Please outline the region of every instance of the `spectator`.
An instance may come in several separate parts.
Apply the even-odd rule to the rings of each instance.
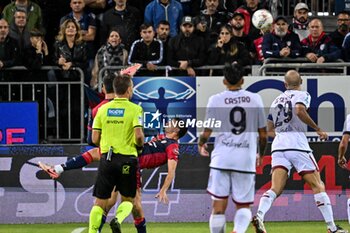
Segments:
[[[59,34],[56,38],[57,40],[54,46],[55,50],[54,57],[54,62],[63,69],[62,75],[65,81],[76,81],[80,80],[79,72],[70,70],[73,67],[78,67],[82,69],[84,73],[86,73],[87,59],[87,51],[85,42],[83,40],[79,25],[74,19],[68,19],[61,25]],[[68,92],[67,85],[62,85],[62,87],[59,91],[60,104],[64,103],[64,105],[60,105],[59,118],[60,138],[66,138],[70,136],[73,138],[80,138],[80,121],[81,123],[80,114],[80,107],[74,107],[69,110],[71,114],[71,118],[67,119],[68,113],[68,106],[81,106],[80,99],[80,86],[76,85],[72,85],[70,88],[70,100],[68,97],[69,93]],[[72,128],[68,128],[67,120],[70,120]]]
[[[283,16],[278,16],[275,20],[273,32],[265,34],[263,38],[262,48],[263,54],[265,59],[270,58],[296,58],[301,56],[301,46],[298,35],[288,30],[288,23],[287,19]]]
[[[251,57],[254,58],[255,56],[255,51],[252,40],[251,40],[250,36],[244,33],[244,29],[245,21],[243,13],[241,13],[237,11],[235,11],[232,15],[232,17],[229,22],[230,26],[231,24],[233,36],[236,40],[237,41],[241,43],[247,48],[250,53]]]
[[[329,34],[334,44],[340,49],[342,48],[342,45],[345,37],[349,31],[350,27],[350,17],[349,12],[343,11],[337,14],[337,29],[333,32]]]
[[[220,32],[217,42],[211,47],[209,51],[208,64],[211,65],[223,65],[226,63],[238,63],[243,67],[251,64],[251,60],[250,55],[248,51],[243,44],[235,40],[232,34],[232,29],[230,25],[226,24],[226,25],[222,26]],[[214,75],[223,75],[222,70],[217,70]]]
[[[3,17],[10,25],[14,18],[13,17],[16,11],[20,9],[21,10],[25,12],[27,16],[27,28],[30,32],[33,28],[41,29],[42,27],[42,15],[41,8],[36,3],[32,2],[29,0],[16,0],[4,7],[2,14],[3,14]]]
[[[23,64],[28,70],[26,77],[26,81],[47,81],[47,77],[46,72],[40,71],[41,67],[47,63],[48,59],[48,47],[44,40],[44,33],[37,29],[30,30],[30,35],[31,47],[24,49],[24,57],[27,59],[23,59]],[[31,102],[34,98],[38,102],[39,106],[39,138],[41,142],[44,138],[45,128],[44,121],[46,116],[44,111],[45,101],[45,90],[43,85],[36,85],[31,88],[24,88],[23,93],[23,99]]]
[[[144,22],[153,25],[154,28],[157,28],[160,21],[162,20],[166,20],[169,22],[170,26],[170,36],[172,37],[177,36],[180,23],[183,16],[183,12],[182,8],[181,3],[175,0],[153,0],[152,2],[147,5],[144,14]]]
[[[156,30],[156,38],[161,41],[162,41],[163,45],[163,59],[161,63],[161,65],[165,65],[167,64],[166,60],[167,56],[167,50],[168,44],[170,37],[170,25],[168,21],[164,20],[160,21]]]
[[[175,71],[174,74],[181,75],[196,76],[194,68],[204,65],[205,59],[205,48],[204,44],[203,39],[195,35],[194,34],[194,25],[192,17],[188,16],[184,16],[182,20],[181,27],[180,25],[181,32],[176,36],[170,39],[168,48],[167,61],[168,65],[175,67],[180,69],[180,71]]]
[[[48,61],[48,47],[45,41],[44,40],[44,34],[38,29],[34,29],[30,31],[30,38],[31,46],[25,49],[24,54],[25,59],[23,60],[23,64],[30,70],[39,70],[43,64],[44,66]],[[36,79],[36,75],[32,75],[32,77],[30,80]],[[44,81],[41,79],[39,79],[39,81]]]
[[[294,15],[292,24],[290,30],[296,33],[299,37],[300,41],[308,37],[309,33],[308,26],[309,22],[308,18],[309,8],[307,4],[301,2],[297,4],[294,9]]]
[[[140,12],[137,8],[127,5],[127,0],[114,0],[116,4],[115,7],[107,11],[103,14],[102,21],[101,36],[101,41],[107,41],[108,34],[112,28],[117,28],[120,34],[123,43],[128,51],[131,45],[139,36],[139,28],[142,22],[142,16]]]
[[[205,46],[207,48],[217,40],[217,33],[211,33],[209,28],[208,27],[207,22],[204,16],[200,16],[193,18],[194,26],[195,26],[194,33],[194,34],[200,37],[204,40]]]
[[[341,50],[336,47],[329,36],[327,36],[323,30],[323,25],[320,19],[314,18],[316,19],[311,20],[309,24],[309,36],[301,41],[303,53],[308,60],[314,63],[319,63],[330,62],[335,61],[341,57]]]
[[[0,56],[0,71],[5,68],[7,68],[16,65],[16,57],[18,53],[18,46],[16,42],[13,38],[9,37],[9,26],[8,22],[4,19],[0,19],[0,51],[1,49]],[[11,79],[7,73],[8,72],[0,72],[0,81],[10,81]],[[5,96],[7,100],[7,95],[4,90],[0,90],[0,100],[4,100]]]
[[[79,25],[81,30],[83,41],[86,41],[87,50],[88,66],[88,70],[86,80],[87,83],[90,83],[91,77],[91,71],[93,66],[94,58],[96,53],[93,41],[94,42],[96,34],[96,16],[92,13],[88,13],[84,10],[85,4],[84,0],[70,0],[70,6],[72,10],[70,13],[61,18],[60,25],[67,19],[72,19],[76,21]]]
[[[31,47],[30,34],[29,30],[27,28],[27,21],[26,12],[20,9],[17,9],[14,15],[14,20],[10,25],[10,29],[9,36],[16,40],[19,50],[19,55],[17,55],[23,59],[27,59],[23,55],[24,50]],[[22,60],[20,60],[19,63],[22,64]]]
[[[260,37],[261,36],[260,31],[259,29],[255,28],[253,24],[251,19],[253,14],[258,10],[263,8],[262,7],[260,3],[259,5],[259,0],[245,0],[246,3],[239,7],[236,11],[241,12],[244,16],[245,20],[244,31],[247,35],[250,35],[251,39],[254,40]]]
[[[222,25],[226,24],[228,20],[227,15],[225,11],[219,11],[218,8],[219,4],[219,0],[205,0],[205,9],[201,11],[199,15],[195,17],[201,19],[197,21],[206,22],[206,27],[210,34],[215,34],[211,37],[217,38],[219,32]]]
[[[87,60],[87,53],[86,44],[83,40],[82,34],[80,30],[80,27],[76,21],[72,19],[68,19],[62,23],[59,34],[56,38],[54,59],[56,64],[60,66],[64,71],[69,71],[70,67],[76,66],[82,69],[83,71],[86,70]],[[74,79],[78,78],[71,72],[66,72],[65,78]]]
[[[92,79],[90,84],[92,88],[97,86],[98,80],[99,71],[103,68],[109,66],[127,66],[128,53],[123,44],[118,30],[115,28],[111,29],[107,42],[99,49],[96,55],[94,65],[92,72]],[[103,75],[105,78],[110,72],[106,70]]]
[[[155,34],[152,25],[145,23],[140,26],[140,31],[141,39],[134,42],[131,47],[128,59],[128,64],[138,63],[142,64],[143,68],[148,69],[146,70],[151,72],[140,71],[140,75],[151,75],[153,70],[154,72],[157,68],[157,65],[161,63],[163,59],[163,43],[159,40],[154,38]]]

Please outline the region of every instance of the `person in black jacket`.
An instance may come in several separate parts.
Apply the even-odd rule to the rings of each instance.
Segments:
[[[3,69],[16,65],[17,59],[16,59],[18,52],[18,46],[15,40],[10,37],[9,36],[9,26],[8,22],[4,19],[0,19],[0,82],[12,81],[13,75],[11,74],[7,71],[3,71]],[[7,86],[0,85],[0,101],[7,101],[8,99],[8,90]]]
[[[343,12],[339,12],[337,16],[337,29],[329,34],[330,37],[335,45],[340,49],[342,48],[343,42],[345,37],[350,30],[350,13],[346,11],[341,11]]]
[[[147,71],[139,71],[139,75],[152,75],[153,71],[157,70],[157,65],[161,63],[163,59],[163,46],[162,42],[158,39],[154,38],[155,34],[152,25],[146,23],[141,25],[140,30],[141,39],[134,41],[131,47],[128,59],[128,63],[131,64],[138,63],[142,64],[142,67],[147,69]]]
[[[282,16],[278,16],[275,20],[273,32],[265,34],[263,38],[262,48],[263,54],[265,59],[270,58],[294,58],[301,57],[301,46],[298,35],[293,32],[288,30],[289,25],[287,19]]]
[[[203,66],[205,63],[205,49],[203,38],[199,37],[194,34],[194,24],[191,16],[184,16],[180,27],[181,31],[180,34],[170,39],[168,46],[167,58],[167,62],[169,66],[175,67],[181,69],[171,73],[174,75],[181,75],[196,76],[195,67]]]
[[[38,29],[34,28],[34,29],[30,31],[30,37],[31,47],[27,48],[24,52],[24,57],[27,58],[23,60],[23,63],[26,68],[30,70],[38,70],[44,65],[48,62],[48,47],[45,41],[44,40],[44,34]],[[36,75],[33,75],[34,79]],[[40,81],[44,81],[42,80],[37,80]]]
[[[59,34],[56,38],[57,40],[54,46],[55,50],[54,59],[55,64],[62,68],[63,81],[79,81],[81,77],[78,72],[71,69],[73,67],[79,67],[86,74],[87,62],[87,54],[86,43],[83,41],[80,27],[74,19],[66,19],[61,26]],[[60,133],[62,133],[60,137],[64,138],[70,135],[68,133],[71,129],[71,138],[78,138],[83,135],[79,135],[80,123],[80,105],[81,107],[80,98],[80,86],[76,84],[70,86],[71,95],[69,100],[67,85],[61,85],[62,90],[59,91],[60,104],[63,104],[60,109],[59,113],[60,125]],[[72,128],[68,129],[67,121],[69,101],[71,105],[71,116]]]
[[[216,43],[212,45],[209,51],[208,65],[223,65],[226,63],[238,63],[243,67],[251,64],[251,58],[248,50],[244,46],[243,44],[239,42],[233,37],[232,32],[232,28],[228,24],[221,27],[220,33]],[[215,75],[223,75],[222,69],[214,72]]]
[[[121,38],[125,48],[129,51],[131,45],[135,40],[139,38],[139,28],[142,23],[142,15],[138,9],[134,7],[127,5],[127,0],[114,0],[116,4],[114,8],[107,11],[103,14],[102,22],[101,35],[101,41],[104,42],[106,41],[111,28],[117,28],[120,33]]]
[[[47,81],[46,71],[40,71],[41,67],[47,64],[48,60],[48,46],[44,40],[44,36],[43,32],[35,28],[30,31],[30,35],[31,47],[25,49],[23,52],[25,59],[23,59],[23,65],[28,69],[26,77],[26,81]],[[24,88],[23,93],[23,100],[31,101],[34,99],[38,102],[39,106],[39,134],[40,142],[44,137],[44,118],[45,120],[44,104],[46,103],[44,93],[44,85],[35,84],[33,88]]]

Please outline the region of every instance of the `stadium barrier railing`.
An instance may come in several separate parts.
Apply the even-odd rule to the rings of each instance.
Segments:
[[[98,89],[101,93],[102,86],[102,82],[105,71],[116,71],[125,68],[125,66],[106,66],[99,70],[98,77]],[[193,68],[197,71],[207,71],[205,76],[213,76],[213,71],[216,70],[220,70],[224,68],[224,66],[222,65],[205,65],[207,66],[204,66]],[[178,70],[180,69],[176,67],[166,66],[158,66],[156,71],[163,71],[165,72],[160,75],[160,73],[159,72],[155,72],[154,76],[162,76],[168,77],[170,72],[173,70]],[[248,65],[244,67],[245,73],[251,73],[252,68],[253,67]],[[197,76],[203,76],[200,72]],[[145,68],[141,68],[141,70],[146,70]]]
[[[339,59],[335,62],[319,63],[311,63],[305,58],[269,58],[264,61],[263,65],[259,69],[259,75],[262,76],[279,75],[283,75],[289,69],[294,69],[298,71],[302,75],[317,75],[321,76],[330,75],[340,75],[344,76],[347,75],[347,68],[350,67],[350,63]]]
[[[76,71],[79,75],[79,81],[64,81],[60,80],[44,81],[33,81],[29,80],[25,81],[19,81],[11,80],[0,81],[0,86],[2,94],[2,101],[16,102],[29,101],[37,101],[39,104],[39,109],[43,107],[43,111],[39,111],[39,114],[44,114],[38,117],[44,121],[38,123],[43,125],[42,128],[43,131],[40,139],[42,143],[65,142],[75,142],[84,143],[84,74],[83,70],[77,67],[72,67],[71,71]],[[67,100],[70,100],[72,95],[77,89],[73,90],[74,86],[78,86],[80,91],[79,100],[79,106],[72,106],[71,101],[62,101],[62,95],[67,93]],[[14,73],[14,77],[16,77],[15,73],[21,71],[29,71],[25,66],[16,66],[1,70],[2,73],[6,75],[6,72],[10,72]],[[62,71],[62,69],[56,66],[42,66],[39,72]],[[67,124],[67,131],[60,132],[60,121]],[[76,126],[77,122],[73,122],[72,117],[73,116],[80,119],[80,125]],[[62,116],[62,112],[64,108],[67,108],[67,116]],[[38,89],[43,92],[41,96],[37,97],[36,93]],[[72,135],[73,126],[75,130],[77,136]],[[13,97],[16,92],[20,96]],[[65,93],[62,93],[63,88],[67,90]],[[65,119],[60,119],[60,117],[67,117]],[[21,80],[25,80],[26,79],[22,77]],[[78,107],[78,110],[74,110]],[[7,98],[5,97],[7,93]]]

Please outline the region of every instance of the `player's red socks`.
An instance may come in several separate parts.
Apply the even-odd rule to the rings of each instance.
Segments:
[[[145,218],[137,218],[134,220],[134,224],[136,228],[138,233],[146,233],[146,222]]]

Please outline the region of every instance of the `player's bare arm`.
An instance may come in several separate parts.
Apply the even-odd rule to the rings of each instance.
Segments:
[[[96,145],[98,146],[100,143],[101,135],[101,131],[99,130],[95,130],[95,128],[92,132],[92,142]]]
[[[327,133],[320,128],[318,126],[312,119],[307,112],[305,105],[297,103],[295,106],[296,110],[296,114],[301,121],[306,124],[310,127],[314,129],[319,136],[321,140],[326,140],[328,137]]]
[[[258,129],[259,139],[259,151],[257,159],[256,166],[260,166],[262,163],[263,156],[264,156],[266,152],[267,142],[267,131],[265,126],[264,128],[260,128]]]
[[[159,202],[163,202],[164,204],[168,204],[169,201],[166,193],[170,186],[175,176],[175,173],[177,165],[177,161],[170,159],[167,164],[168,164],[168,173],[162,187],[155,197],[159,199]]]
[[[267,136],[273,138],[276,136],[275,129],[273,122],[274,121],[268,120],[267,123]]]
[[[212,130],[208,128],[205,128],[201,135],[200,135],[198,143],[198,151],[200,155],[205,156],[209,156],[209,152],[207,150],[207,142],[210,137]]]
[[[345,133],[343,135],[338,148],[338,164],[341,168],[346,169],[348,169],[347,164],[347,159],[345,158],[345,154],[347,150],[349,140],[350,136],[350,135]]]
[[[136,146],[141,147],[143,147],[144,139],[144,135],[142,127],[137,127],[134,129],[135,137],[135,142]]]

